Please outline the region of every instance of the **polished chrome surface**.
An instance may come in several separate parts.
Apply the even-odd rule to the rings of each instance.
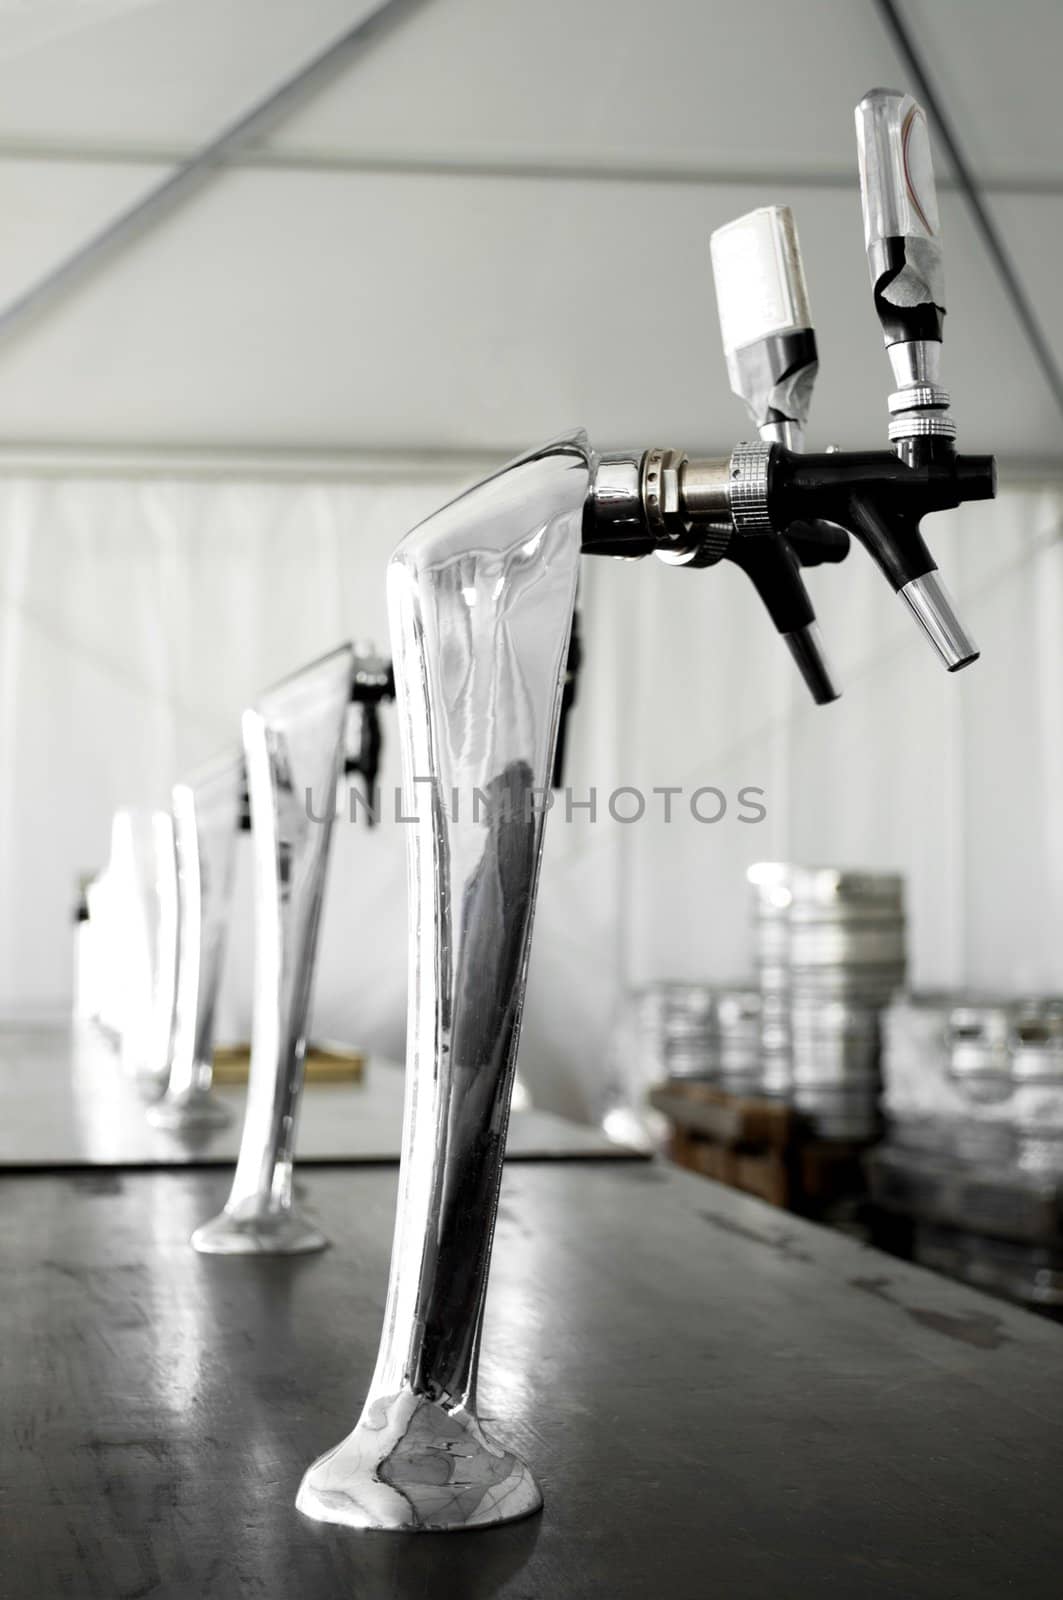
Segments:
[[[980,651],[958,618],[947,590],[936,571],[932,571],[903,586],[899,591],[949,671],[959,670],[978,659]]]
[[[646,526],[642,490],[642,452],[610,452],[597,456],[593,480],[591,508],[596,526],[604,537],[615,533],[619,539],[636,539]]]
[[[682,452],[666,447],[653,447],[646,451],[642,459],[641,489],[646,520],[651,532],[660,541],[679,541],[684,531],[684,519],[680,493],[680,470],[686,459]]]
[[[945,411],[950,403],[950,394],[938,385],[923,381],[914,381],[911,385],[897,390],[888,397],[888,409],[893,414],[911,410],[938,408]],[[897,346],[896,349],[909,349],[911,346]]]
[[[892,417],[888,427],[888,439],[893,444],[908,440],[936,438],[941,439],[955,439],[957,431],[955,420],[947,413],[938,409],[922,410],[914,407]],[[890,396],[891,402],[896,400],[897,396]]]
[[[682,515],[697,523],[700,536],[706,527],[713,527],[729,536],[735,530],[731,512],[731,462],[729,457],[713,458],[699,458],[682,460],[679,478],[680,503]]]
[[[648,450],[643,458],[642,491],[647,526],[658,542],[653,554],[666,564],[704,567],[716,564],[728,551],[735,529],[731,508],[730,460],[690,462],[684,453],[666,447]]]
[[[913,340],[894,344],[888,347],[887,354],[898,392],[902,394],[912,390],[927,389],[933,398],[944,394],[948,403],[947,392],[942,389],[940,384],[942,344],[938,340]]]
[[[585,443],[579,435],[504,469],[419,526],[400,546],[390,565],[389,593],[407,816],[411,943],[406,1119],[390,1283],[377,1367],[360,1420],[348,1438],[312,1466],[303,1479],[296,1505],[311,1518],[355,1527],[412,1530],[469,1528],[513,1520],[540,1509],[541,1494],[527,1466],[484,1433],[476,1417],[476,1368],[542,844],[544,792],[549,784],[578,569],[583,509],[592,478]]]
[[[169,1029],[172,1025],[172,969],[168,1030],[160,1053],[157,1049],[156,985],[164,975],[159,970],[160,947],[161,920],[157,884],[155,816],[151,811],[123,808],[112,819],[110,856],[98,889],[92,894],[104,997],[102,1017],[116,1032],[122,1066],[129,1075],[157,1094],[164,1088],[169,1067]]]
[[[263,694],[242,721],[251,812],[254,877],[255,960],[251,1058],[246,1113],[232,1191],[221,1214],[196,1230],[191,1243],[201,1252],[218,1254],[299,1253],[324,1248],[327,1239],[293,1204],[292,1185],[295,1129],[302,1086],[308,1012],[335,810],[326,806],[320,819],[311,814],[307,794],[335,795],[341,768],[346,711],[351,688],[353,651],[346,645]]]
[[[763,422],[758,429],[759,438],[765,443],[777,443],[789,449],[800,452],[804,449],[804,426],[792,420]]]
[[[866,249],[872,283],[897,390],[890,398],[889,440],[896,445],[920,439],[955,437],[955,422],[948,413],[949,395],[940,385],[940,329],[945,307],[945,290],[939,216],[926,115],[911,95],[875,88],[858,104],[855,114]],[[928,320],[937,333],[937,338],[912,337]]]
[[[151,952],[152,958],[149,1011],[141,1053],[136,1064],[136,1076],[157,1094],[167,1085],[172,1065],[172,1050],[175,1020],[179,927],[179,908],[176,846],[173,816],[167,812],[154,812],[150,817],[151,845],[147,880],[144,887],[147,914],[152,922]]]
[[[180,1131],[226,1121],[229,1114],[212,1094],[214,1016],[226,941],[243,777],[243,758],[235,754],[219,759],[174,788],[172,798],[178,873],[179,927],[176,999],[171,1072],[166,1094],[147,1114],[154,1126]]]

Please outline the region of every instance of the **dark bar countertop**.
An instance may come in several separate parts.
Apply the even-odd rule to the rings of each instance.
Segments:
[[[351,1427],[372,1373],[385,1291],[397,1174],[385,1166],[304,1170],[298,1185],[334,1243],[322,1256],[283,1260],[198,1257],[187,1245],[191,1230],[224,1202],[229,1174],[207,1170],[4,1175],[0,1180],[3,1250],[0,1595],[6,1600],[326,1600],[684,1600],[835,1596],[842,1600],[1058,1600],[1063,1569],[1063,1329],[661,1164],[597,1160],[507,1167],[485,1326],[479,1408],[486,1425],[528,1459],[545,1489],[545,1513],[520,1525],[463,1534],[359,1534],[304,1522],[292,1505],[303,1468]]]

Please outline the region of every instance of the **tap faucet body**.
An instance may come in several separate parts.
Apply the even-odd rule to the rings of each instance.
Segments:
[[[739,444],[728,458],[701,459],[661,450],[601,457],[584,517],[583,547],[588,553],[627,556],[662,554],[669,560],[702,567],[729,558],[750,573],[779,631],[788,634],[815,620],[798,577],[798,566],[845,559],[850,533],[861,542],[922,622],[918,598],[932,586],[948,602],[919,527],[924,515],[995,495],[995,464],[991,456],[957,454],[948,439],[923,440],[917,451],[799,453],[773,443]],[[934,640],[950,671],[976,660],[977,651],[953,615]],[[821,698],[834,698],[827,680]]]
[[[468,492],[408,536],[392,560],[389,587],[406,806],[423,797],[408,837],[411,944],[406,1110],[397,1217],[383,1335],[370,1391],[354,1431],[305,1473],[296,1504],[309,1517],[359,1528],[424,1529],[484,1526],[533,1513],[542,1500],[528,1467],[484,1432],[476,1417],[476,1372],[542,845],[543,797],[554,767],[580,552],[629,558],[653,554],[676,566],[709,567],[730,559],[751,577],[779,630],[804,642],[793,652],[817,701],[834,698],[800,567],[844,558],[855,535],[914,610],[951,668],[977,654],[952,614],[919,528],[925,515],[994,494],[993,458],[957,455],[931,384],[906,384],[890,451],[799,453],[814,364],[814,342],[784,222],[775,217],[766,230],[787,261],[770,327],[739,326],[729,370],[762,435],[713,460],[660,448],[595,456],[579,434],[524,458]],[[918,367],[914,338],[904,359]]]
[[[361,777],[364,788],[366,825],[374,827],[378,818],[377,783],[384,745],[379,709],[382,704],[395,700],[394,677],[390,661],[378,655],[372,645],[357,643],[350,647],[352,660],[347,727],[344,734],[343,775]],[[248,781],[245,773],[242,787],[239,826],[242,831],[250,832],[252,827],[251,807]]]
[[[354,653],[346,645],[265,692],[243,718],[244,749],[252,813],[255,946],[251,1061],[245,1119],[231,1193],[222,1212],[195,1232],[191,1243],[201,1254],[293,1254],[322,1249],[327,1242],[315,1225],[300,1213],[293,1201],[294,1144],[307,1040],[307,1024],[335,808],[313,816],[306,797],[318,789],[335,796]]]
[[[515,1066],[548,792],[554,762],[580,555],[581,522],[590,482],[590,460],[581,435],[525,458],[474,488],[410,534],[391,560],[389,588],[406,814],[416,819],[407,830],[411,939],[406,1111],[391,1276],[377,1366],[360,1420],[346,1440],[310,1467],[299,1491],[297,1507],[315,1519],[364,1527],[418,1530],[484,1526],[528,1515],[541,1506],[541,1493],[525,1463],[486,1434],[476,1416],[476,1380],[481,1328]]]
[[[193,1131],[228,1121],[230,1113],[212,1092],[215,1011],[228,930],[236,835],[239,820],[242,761],[235,755],[221,758],[174,788],[172,802],[177,863],[178,902],[178,954],[171,1068],[166,1094],[146,1113],[153,1125],[175,1132]]]

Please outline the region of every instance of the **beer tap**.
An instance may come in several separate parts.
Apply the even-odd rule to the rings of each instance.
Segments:
[[[242,719],[252,825],[255,943],[252,1042],[246,1111],[232,1189],[222,1213],[196,1230],[191,1243],[202,1254],[292,1254],[322,1249],[327,1241],[312,1221],[300,1214],[293,1201],[294,1144],[307,1040],[307,1023],[335,809],[328,806],[320,819],[313,816],[306,799],[316,786],[334,797],[341,767],[344,718],[350,695],[354,654],[346,645],[265,692]]]
[[[761,439],[801,450],[818,364],[818,353],[796,227],[789,206],[761,207],[717,229],[711,237],[711,254],[721,335],[731,390],[745,405]]]
[[[714,473],[675,449],[652,449],[640,454],[611,454],[600,457],[588,520],[586,548],[614,554],[652,552],[670,564],[706,567],[727,558],[750,578],[817,704],[826,704],[838,696],[800,567],[845,559],[849,541],[843,531],[818,522],[779,529],[749,493],[742,500],[737,524],[730,513],[728,490],[731,478],[752,489],[747,453],[757,447],[739,446],[740,475],[732,471],[736,463],[716,463]],[[788,207],[761,208],[715,231],[711,249],[721,332],[732,391],[744,401],[765,449],[775,443],[799,450],[819,361],[795,226]]]
[[[382,746],[378,706],[395,695],[392,666],[369,645],[344,646],[266,691],[243,717],[245,763],[240,826],[252,833],[255,945],[252,1041],[247,1104],[232,1192],[221,1214],[196,1230],[191,1243],[202,1254],[291,1254],[322,1249],[327,1242],[317,1227],[294,1208],[292,1188],[295,1132],[303,1086],[309,1008],[336,807],[334,799],[341,775],[359,774],[364,784],[369,825],[376,821],[376,785]],[[315,792],[330,796],[320,816],[311,807]]]
[[[815,344],[792,223],[774,211],[718,247],[716,265],[729,370],[762,436],[715,460],[664,448],[598,455],[577,432],[515,462],[463,495],[408,534],[391,560],[389,589],[405,802],[417,815],[407,834],[411,942],[406,1114],[390,1280],[379,1359],[355,1430],[305,1473],[296,1504],[310,1518],[359,1528],[458,1529],[506,1522],[538,1510],[542,1499],[529,1467],[482,1428],[476,1413],[476,1371],[542,850],[545,795],[554,769],[580,553],[633,557],[655,554],[674,565],[709,567],[729,558],[751,577],[818,702],[835,698],[799,566],[846,556],[850,533],[866,545],[954,670],[977,654],[952,612],[918,528],[926,514],[995,493],[993,458],[957,455],[926,353],[894,409],[890,452],[800,452],[815,364]],[[879,231],[894,277],[876,279],[876,299],[907,314],[919,286],[901,281],[912,239],[911,265],[928,261],[929,203],[921,206],[924,233],[912,232],[916,175],[925,201],[927,172],[919,167],[919,120],[904,112],[894,146],[895,98],[876,90],[867,100],[884,157],[864,181],[865,202],[902,182],[900,229]],[[771,293],[742,309],[732,297],[731,265],[742,258],[766,276]],[[920,320],[891,322],[886,338],[897,370],[896,344],[930,341],[934,301],[920,303]]]
[[[351,679],[343,743],[342,777],[359,777],[362,781],[365,818],[368,826],[374,827],[378,821],[377,783],[384,745],[379,709],[381,705],[395,699],[394,676],[390,662],[378,654],[372,644],[359,642],[350,647],[352,662]],[[246,773],[242,786],[239,827],[244,833],[252,830],[251,801]]]
[[[223,756],[173,788],[172,806],[177,862],[178,902],[178,954],[171,1064],[166,1094],[146,1112],[154,1126],[178,1132],[212,1127],[229,1120],[229,1112],[212,1091],[215,1010],[227,937],[243,764],[235,754]]]
[[[279,793],[283,773],[265,765],[262,739],[244,720],[244,757],[227,758],[174,792],[174,818],[178,833],[181,939],[168,1091],[147,1115],[156,1125],[176,1130],[228,1121],[228,1110],[211,1092],[214,1006],[228,926],[236,833],[254,832],[251,769],[258,764],[262,830],[278,832],[277,861],[273,865],[266,845],[255,846],[255,921],[258,946],[279,963],[284,972],[304,966],[308,994],[316,948],[316,927],[305,907],[276,909],[291,887],[280,870],[291,849],[296,825],[277,797],[267,803],[271,783]],[[323,892],[336,784],[341,772],[360,774],[365,784],[368,822],[375,822],[375,790],[383,744],[377,707],[395,696],[391,665],[370,646],[344,646],[334,657],[304,670],[308,685],[345,672],[343,703],[362,715],[354,742],[346,729],[343,757],[330,793],[327,827],[318,828],[316,853],[302,839],[300,847],[313,862],[312,885],[304,894],[310,908]],[[289,1106],[277,1127],[294,1128],[302,1082],[302,1043],[293,1021],[294,1032],[281,1052],[260,1044],[258,1057],[272,1060],[257,1076],[271,1075],[272,1090],[261,1089],[256,1099]],[[231,1252],[243,1249],[320,1248],[320,1244],[290,1243],[313,1235],[271,1212],[267,1225],[247,1230],[217,1228],[197,1248]],[[287,726],[293,693],[285,683],[268,692],[260,715],[280,717],[290,740],[298,744],[298,730]],[[268,987],[256,977],[257,1033],[267,1038]],[[294,695],[309,726],[331,713]],[[246,1176],[252,1163],[248,1156],[240,1180],[244,1216],[250,1215]],[[244,1124],[261,1134],[268,1120],[265,1112],[252,1118]],[[270,1170],[290,1167],[290,1139],[285,1157],[277,1155]],[[291,1018],[300,1019],[300,1001],[289,996]],[[266,1171],[267,1159],[260,1152],[259,1171]],[[333,756],[329,748],[322,758],[328,766]],[[235,784],[231,800],[226,786]]]
[[[346,777],[361,777],[367,826],[375,826],[378,818],[377,782],[384,747],[379,708],[382,704],[395,699],[395,683],[391,662],[379,656],[371,644],[355,644],[354,652],[343,771]]]
[[[950,397],[939,381],[946,298],[939,219],[926,115],[911,95],[876,87],[860,102],[855,111],[866,250],[875,304],[896,388],[889,398],[889,439],[899,459],[914,471],[937,477],[936,492],[947,496],[950,472],[958,500],[991,497],[996,487],[991,457],[959,458],[955,452],[956,425],[949,412]],[[849,497],[853,528],[909,607],[951,672],[976,660],[979,651],[955,615],[951,601],[919,532],[920,507],[895,504],[889,490],[878,495],[854,491]],[[939,509],[929,484],[926,511]]]
[[[742,342],[743,325],[724,323],[732,378],[758,409],[757,421],[774,435],[736,446],[728,458],[697,458],[669,449],[600,458],[585,520],[584,548],[592,553],[642,555],[650,552],[699,566],[727,557],[745,565],[750,541],[762,541],[780,572],[779,549],[791,548],[805,565],[822,551],[835,560],[847,553],[836,532],[840,527],[860,541],[907,604],[951,672],[977,659],[978,650],[959,621],[920,529],[925,515],[995,495],[995,463],[990,455],[958,455],[948,396],[938,383],[943,306],[940,244],[925,116],[910,96],[874,89],[857,108],[865,231],[876,303],[898,389],[890,398],[889,451],[801,453],[796,449],[809,383],[809,342],[800,343],[801,329],[782,325],[785,312],[801,317],[801,301],[765,316],[753,338]],[[757,364],[743,355],[760,338],[769,341]],[[810,674],[828,699],[817,661]],[[787,336],[797,371],[785,367]]]
[[[516,462],[430,518],[402,541],[389,567],[389,601],[402,756],[411,926],[406,1107],[392,1267],[380,1349],[369,1395],[354,1432],[306,1471],[296,1503],[304,1515],[353,1527],[416,1530],[485,1526],[527,1515],[542,1505],[530,1468],[482,1429],[475,1408],[481,1323],[512,1091],[548,791],[554,764],[578,573],[582,517],[592,478],[586,442],[578,435]]]
[[[744,402],[762,443],[777,443],[797,452],[804,448],[804,432],[818,368],[818,352],[796,226],[789,206],[761,207],[716,230],[710,242],[722,342],[732,391]],[[803,600],[796,589],[790,602],[796,609],[776,622],[817,704],[838,698],[816,621],[799,622]],[[819,519],[807,524],[793,522],[785,531],[784,545],[793,561],[804,567],[843,560],[849,551],[849,535],[841,528]]]

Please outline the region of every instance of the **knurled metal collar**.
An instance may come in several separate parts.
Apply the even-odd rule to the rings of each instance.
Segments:
[[[742,535],[771,533],[773,529],[768,510],[768,476],[772,445],[759,442],[743,442],[735,447],[730,458],[730,505],[732,518],[736,532]]]
[[[938,385],[926,383],[909,385],[890,394],[888,401],[888,408],[891,414],[920,409],[947,409],[950,403],[950,394]]]
[[[920,437],[936,437],[955,438],[957,431],[955,420],[946,413],[936,412],[914,412],[900,414],[891,420],[888,430],[888,437],[891,442]]]

